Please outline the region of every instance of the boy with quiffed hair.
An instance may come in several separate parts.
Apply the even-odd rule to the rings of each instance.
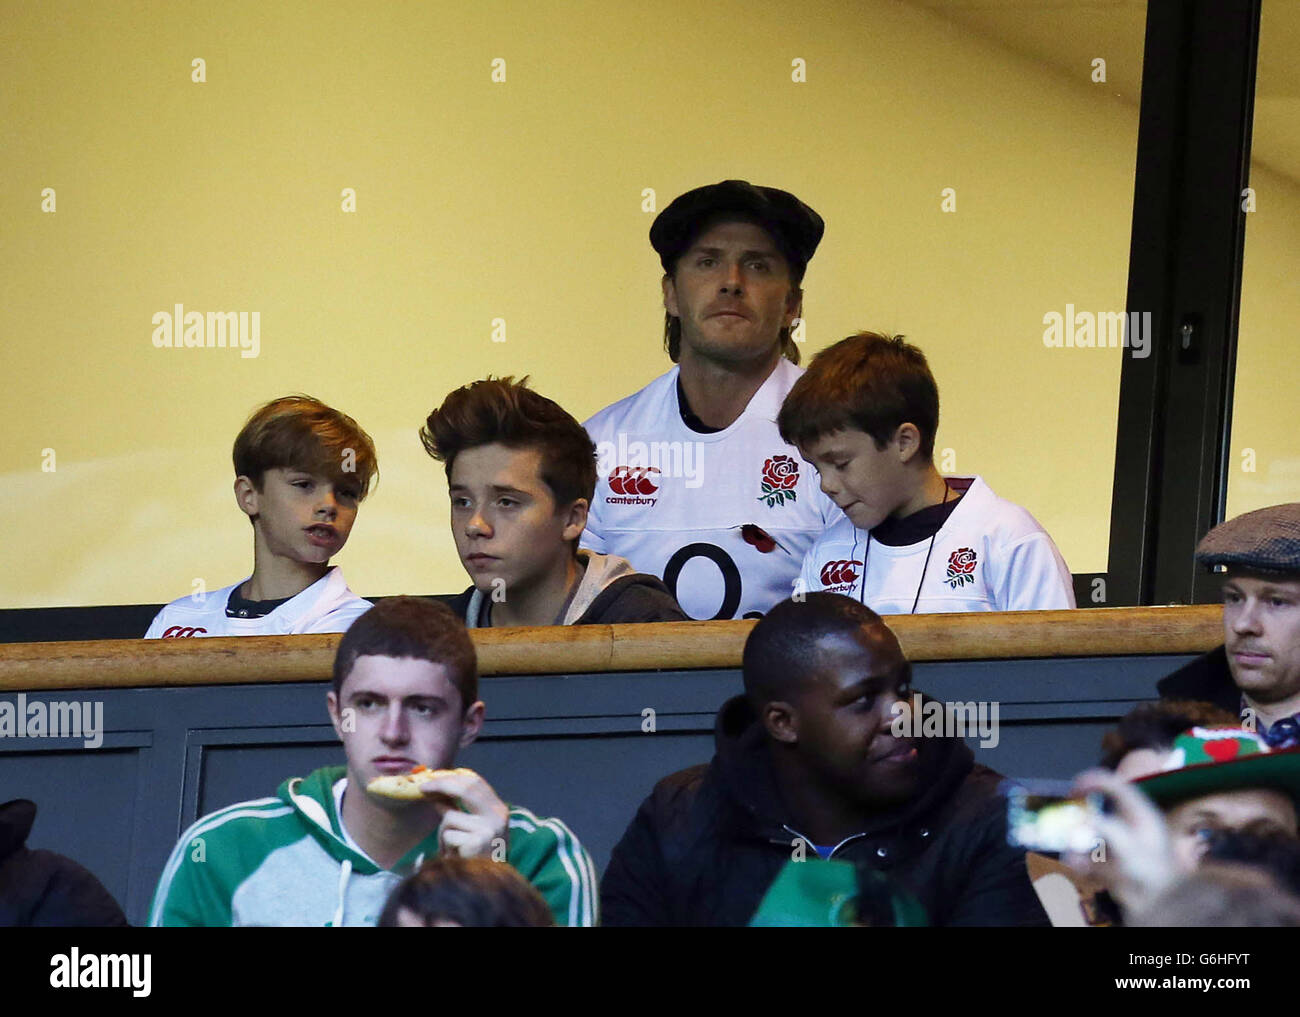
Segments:
[[[945,477],[934,467],[933,452],[939,412],[938,389],[922,351],[902,338],[862,331],[821,351],[787,395],[777,419],[780,432],[819,473],[821,488],[843,511],[846,517],[828,527],[805,556],[796,592],[828,591],[849,595],[882,614],[1074,608],[1072,576],[1051,538],[1026,510],[996,496],[979,476]]]
[[[233,450],[235,496],[240,509],[249,517],[254,537],[254,570],[247,579],[219,590],[180,598],[165,606],[154,619],[145,638],[286,634],[343,631],[372,605],[349,589],[339,568],[328,563],[345,546],[359,508],[378,474],[374,443],[352,418],[308,396],[290,396],[273,400],[255,411],[237,436]]]
[[[624,623],[689,620],[659,578],[636,572],[626,559],[578,548],[596,484],[596,449],[584,428],[558,404],[526,387],[527,379],[483,379],[453,391],[428,417],[420,436],[428,455],[445,465],[451,504],[451,525],[458,554],[473,584],[451,604],[470,628]]]

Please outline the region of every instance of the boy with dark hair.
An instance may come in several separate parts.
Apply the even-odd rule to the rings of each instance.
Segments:
[[[366,497],[378,472],[374,443],[352,418],[306,395],[275,399],[255,411],[236,438],[233,451],[236,501],[253,526],[254,568],[251,577],[215,592],[197,592],[166,605],[151,623],[145,638],[286,634],[342,631],[372,605],[349,590],[340,569],[328,563],[346,544],[361,501]]]
[[[1117,726],[1103,734],[1101,765],[1127,780],[1134,780],[1160,770],[1178,735],[1194,727],[1229,727],[1237,723],[1237,718],[1210,703],[1173,699],[1139,704],[1118,721]]]
[[[525,809],[507,806],[479,774],[464,768],[452,769],[457,751],[471,744],[481,732],[486,707],[478,700],[475,650],[462,623],[444,605],[420,598],[397,597],[384,600],[357,620],[340,642],[326,708],[346,753],[347,767],[328,767],[282,783],[276,797],[235,804],[201,819],[182,835],[161,876],[151,911],[150,925],[207,926],[262,925],[286,926],[375,925],[392,890],[427,858],[449,854],[508,862],[539,891],[560,925],[595,925],[595,874],[590,858],[569,829],[558,819],[541,819]],[[369,790],[374,778],[410,773],[421,765],[430,772],[418,800],[394,799]]]
[[[918,900],[932,925],[1047,925],[1028,878],[1024,852],[1007,844],[1006,803],[998,793],[999,775],[974,762],[972,751],[960,737],[900,738],[895,723],[910,696],[911,669],[893,633],[872,610],[842,595],[810,594],[804,601],[783,601],[758,621],[746,642],[742,663],[745,693],[722,706],[716,725],[717,750],[712,763],[685,770],[659,781],[613,852],[602,885],[602,909],[606,925],[744,925],[752,919],[765,892],[789,860],[841,859],[875,869]]]
[[[509,865],[482,858],[445,857],[431,860],[394,890],[378,923],[380,927],[549,927],[556,923],[541,895]]]
[[[979,476],[945,477],[934,467],[933,452],[939,412],[938,390],[922,351],[902,339],[864,331],[822,350],[787,395],[777,419],[780,432],[819,473],[821,488],[844,511],[844,518],[829,525],[805,556],[796,590],[845,593],[883,614],[1074,608],[1072,576],[1050,537],[1027,511],[996,496]]]
[[[470,628],[688,620],[662,582],[654,576],[637,573],[625,559],[578,548],[596,482],[595,448],[583,427],[557,404],[508,377],[478,381],[453,391],[428,417],[420,436],[428,455],[445,464],[449,487],[452,532],[460,559],[474,584],[451,604]]]

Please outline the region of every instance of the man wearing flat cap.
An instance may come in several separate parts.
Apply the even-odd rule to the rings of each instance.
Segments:
[[[789,596],[804,554],[824,528],[841,514],[821,490],[816,476],[781,438],[774,419],[799,374],[799,351],[790,333],[801,312],[803,275],[825,229],[819,215],[787,191],[730,180],[688,191],[662,211],[651,226],[650,240],[661,261],[666,351],[676,366],[636,393],[598,412],[585,425],[597,448],[599,479],[581,546],[623,556],[640,571],[661,576],[688,615],[696,619],[756,617]]]
[[[1242,714],[1243,719],[1275,749],[1300,746],[1300,502],[1269,507],[1245,514],[1212,529],[1197,547],[1196,561],[1203,566],[1226,566],[1223,588],[1225,645],[1158,682],[1160,696],[1205,700]]]

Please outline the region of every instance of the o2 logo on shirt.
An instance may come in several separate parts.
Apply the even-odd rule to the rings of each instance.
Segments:
[[[722,577],[724,590],[721,606],[711,620],[724,620],[734,618],[742,597],[742,579],[736,563],[725,550],[711,543],[696,542],[680,548],[669,560],[664,568],[663,581],[675,598],[681,600],[678,596],[678,581],[684,567],[691,559],[702,557],[712,561],[718,568]]]
[[[824,587],[835,592],[840,592],[838,587],[851,588],[858,578],[859,574],[855,567],[860,567],[865,563],[857,560],[832,560],[822,565],[820,572],[820,578]]]
[[[720,605],[710,620],[727,620],[735,617],[744,595],[743,577],[736,560],[727,550],[715,544],[704,542],[695,542],[678,549],[664,566],[663,581],[690,616],[694,610],[711,610],[699,606],[698,598],[689,604],[683,602],[679,590],[679,581],[685,567],[696,559],[704,559],[715,565],[722,580],[722,597]],[[747,548],[741,549],[742,561],[752,577],[761,583],[766,583],[774,572],[779,576],[788,563],[796,562],[782,543],[758,525],[748,522],[737,528]],[[761,555],[767,556],[778,550],[783,553],[765,561],[745,553],[748,548],[753,548]],[[740,616],[746,619],[763,618],[764,611],[750,610]],[[692,583],[701,582],[700,573],[696,572]],[[717,588],[705,579],[712,590]]]
[[[161,638],[180,638],[193,637],[200,633],[207,634],[207,629],[200,627],[178,626],[171,626],[162,634]]]

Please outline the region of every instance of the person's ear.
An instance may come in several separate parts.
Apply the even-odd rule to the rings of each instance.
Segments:
[[[896,429],[894,440],[897,447],[900,462],[906,464],[912,461],[919,452],[921,445],[921,438],[919,430],[915,425],[909,422],[905,422]]]
[[[460,748],[465,748],[474,742],[481,732],[485,716],[485,704],[481,700],[475,702],[466,710],[462,719],[461,732],[458,744]]]
[[[562,533],[563,540],[567,542],[577,540],[585,529],[587,522],[589,507],[588,500],[579,498],[570,505],[565,513],[565,521]]]
[[[768,734],[776,741],[792,745],[797,743],[799,730],[798,715],[794,706],[785,701],[773,701],[765,704],[761,712],[761,720]]]
[[[327,693],[327,710],[337,736],[342,740],[343,733],[342,726],[342,720],[339,699],[335,692],[332,690]]]
[[[665,274],[662,279],[661,284],[664,298],[663,302],[666,311],[675,317],[680,317],[678,307],[674,281],[671,275]]]
[[[802,316],[802,290],[796,286],[792,286],[787,296],[785,314],[782,327],[791,328],[795,319]]]
[[[256,518],[260,510],[260,495],[255,485],[249,477],[241,475],[236,478],[234,484],[234,492],[239,508],[252,519]]]

